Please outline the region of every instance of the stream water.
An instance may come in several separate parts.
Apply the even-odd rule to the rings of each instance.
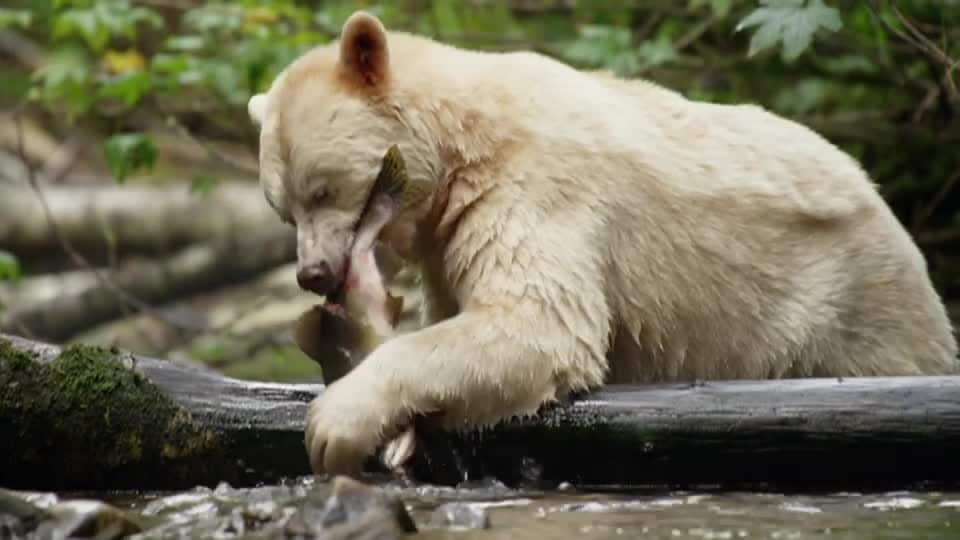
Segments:
[[[596,493],[570,489],[546,492],[514,490],[489,482],[456,488],[381,482],[380,487],[402,499],[420,531],[410,538],[437,539],[565,539],[664,538],[729,539],[752,538],[781,539],[825,538],[860,539],[960,539],[960,491],[934,492],[837,493],[808,495],[746,492],[616,492]],[[237,490],[225,485],[175,493],[110,493],[61,495],[60,501],[74,497],[102,499],[125,511],[139,521],[144,532],[133,538],[233,538],[282,537],[281,525],[313,486],[311,477],[282,484]],[[35,504],[55,501],[54,495],[35,494],[30,497]]]

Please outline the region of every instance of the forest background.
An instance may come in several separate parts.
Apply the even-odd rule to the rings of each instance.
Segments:
[[[247,118],[246,103],[252,94],[265,89],[284,66],[308,48],[335,39],[345,18],[356,9],[370,9],[390,28],[421,33],[455,45],[488,50],[535,50],[583,68],[611,70],[623,76],[651,79],[695,99],[724,103],[755,103],[807,125],[860,160],[925,254],[936,285],[945,298],[955,321],[960,317],[960,122],[960,0],[848,1],[837,0],[463,1],[395,1],[6,0],[0,18],[0,331],[57,343],[81,341],[208,365],[240,378],[279,380],[318,377],[320,369],[291,344],[291,322],[315,300],[295,287],[293,232],[270,211],[257,185],[257,133]],[[415,274],[405,281],[409,319],[416,307]]]

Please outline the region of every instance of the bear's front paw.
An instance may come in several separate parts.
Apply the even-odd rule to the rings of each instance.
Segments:
[[[325,473],[333,475],[339,474],[357,477],[362,471],[363,463],[385,439],[386,429],[392,425],[397,411],[390,406],[389,399],[373,391],[370,385],[359,385],[359,379],[351,379],[353,373],[329,386],[310,403],[306,419],[305,444],[313,472],[318,475]]]

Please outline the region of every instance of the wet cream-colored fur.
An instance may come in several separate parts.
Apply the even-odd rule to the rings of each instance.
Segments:
[[[438,414],[451,429],[490,424],[513,415],[533,413],[543,404],[609,382],[820,376],[939,374],[957,370],[955,341],[943,304],[931,285],[923,257],[857,162],[813,131],[751,105],[730,106],[696,102],[654,84],[581,71],[534,53],[483,53],[459,49],[413,35],[386,31],[375,17],[358,12],[345,25],[342,41],[312,50],[289,66],[267,93],[250,100],[250,115],[261,127],[262,182],[270,204],[297,226],[302,258],[343,258],[351,240],[349,229],[390,145],[399,144],[413,177],[431,181],[448,193],[439,226],[422,234],[433,239],[423,257],[430,316],[424,328],[388,341],[313,401],[307,423],[307,446],[316,472],[355,472],[361,459],[406,425],[415,414]]]

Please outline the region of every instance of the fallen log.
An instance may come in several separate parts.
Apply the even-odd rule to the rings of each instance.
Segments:
[[[264,199],[261,188],[254,182],[233,182],[221,183],[205,196],[191,192],[189,184],[149,185],[136,184],[120,185],[114,183],[92,186],[60,185],[42,187],[42,193],[61,234],[78,251],[92,261],[101,262],[131,254],[158,255],[195,243],[215,241],[227,237],[237,237],[265,226],[278,224],[279,220]],[[38,260],[42,263],[54,253],[62,252],[60,242],[47,219],[37,195],[28,185],[0,185],[0,245],[23,260]]]
[[[103,322],[114,319],[138,307],[131,298],[150,304],[168,301],[216,287],[244,280],[295,260],[296,256],[295,238],[292,229],[279,223],[243,237],[210,244],[190,246],[162,260],[147,260],[131,258],[109,273],[104,273],[106,281],[87,288],[76,294],[60,296],[34,304],[8,306],[0,316],[0,332],[9,332],[57,342],[65,341],[77,333]]]
[[[640,487],[770,489],[889,489],[916,485],[960,486],[960,376],[717,382],[611,387],[543,411],[539,416],[511,421],[482,433],[451,434],[419,427],[421,438],[412,471],[414,479],[447,484],[490,475],[510,485],[550,486],[566,480],[581,488]],[[143,374],[142,388],[154,388],[173,404],[156,406],[165,416],[137,406],[123,393],[134,387],[127,380],[114,384],[87,365],[83,372],[94,393],[87,399],[47,380],[47,388],[18,383],[16,372],[25,362],[77,375],[56,364],[93,356],[78,349],[64,349],[9,336],[0,336],[0,418],[0,486],[35,489],[172,489],[226,481],[238,486],[310,473],[301,435],[306,406],[322,385],[249,383],[155,359],[120,353],[113,355]]]

